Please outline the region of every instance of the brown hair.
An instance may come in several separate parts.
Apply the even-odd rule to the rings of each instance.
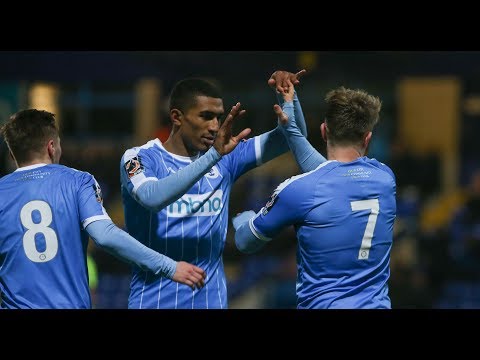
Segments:
[[[55,119],[55,115],[47,111],[34,109],[26,109],[18,112],[12,115],[8,121],[0,128],[0,134],[2,134],[7,145],[18,163],[28,162],[35,153],[41,153],[42,149],[50,139],[54,139],[59,136],[59,131]]]
[[[366,133],[372,131],[378,121],[381,108],[381,102],[378,97],[373,96],[362,90],[354,90],[348,89],[342,86],[327,93],[325,100],[327,104],[326,123],[328,130],[328,140],[334,144],[346,145],[358,143],[362,141]]]

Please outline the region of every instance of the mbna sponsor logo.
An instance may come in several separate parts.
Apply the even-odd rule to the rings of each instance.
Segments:
[[[223,190],[218,190],[213,193],[199,194],[186,194],[171,204],[167,208],[167,213],[169,217],[205,216],[218,215],[223,207]]]

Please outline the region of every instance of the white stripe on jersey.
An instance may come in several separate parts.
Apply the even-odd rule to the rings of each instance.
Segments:
[[[164,254],[167,254],[168,241],[168,237],[169,219],[168,214],[167,214],[165,231],[165,247]],[[163,276],[160,281],[159,291],[157,303],[157,308],[159,308],[160,301],[161,295],[161,289],[163,278]],[[177,295],[178,293],[178,286],[177,288]]]
[[[218,267],[216,270],[217,285],[219,300],[221,309],[223,309],[223,306],[221,298],[220,290],[220,286],[218,278],[219,278],[218,271]]]
[[[272,238],[267,237],[261,234],[255,227],[253,223],[253,220],[261,214],[262,210],[261,210],[257,213],[258,214],[249,220],[249,225],[250,229],[255,236],[260,240],[267,242],[272,240]]]
[[[261,149],[260,136],[256,136],[255,138],[254,136],[255,145],[255,149],[256,165],[259,166],[262,164],[261,151]]]
[[[82,223],[83,229],[84,229],[91,223],[100,220],[111,220],[111,219],[108,215],[104,214],[106,215],[99,215],[87,218]],[[103,209],[104,213],[106,213],[105,210],[106,209]]]
[[[175,302],[175,309],[177,309],[178,301],[178,292],[179,284],[177,281],[176,286]]]
[[[133,185],[133,187],[132,191],[133,195],[136,195],[138,188],[144,183],[150,181],[155,181],[159,180],[155,177],[146,177],[143,172],[139,174],[132,176],[134,177],[129,178]]]
[[[194,304],[195,290],[192,290],[192,309],[194,309]]]
[[[336,160],[330,160],[322,163],[314,169],[308,172],[301,174],[293,176],[285,180],[277,186],[277,187],[274,192],[275,193],[280,193],[285,187],[291,183],[304,177],[314,172],[319,169]]]
[[[182,228],[182,240],[181,255],[180,259],[182,262],[184,255],[184,221],[182,218],[182,224],[181,222]]]
[[[315,169],[305,173],[293,176],[285,180],[277,186],[273,194],[278,194],[288,185],[293,182],[306,176],[324,166],[333,161],[331,160],[322,163]],[[267,237],[260,233],[254,226],[253,222],[256,218],[262,214],[264,207],[262,207],[257,213],[254,217],[249,220],[249,225],[250,229],[255,236],[260,240],[265,241],[271,241],[272,238]]]
[[[40,167],[48,165],[45,163],[37,163],[39,164],[35,164],[27,166],[17,168],[14,172],[19,172],[21,171],[34,169]],[[78,170],[72,168],[73,170],[78,171]]]
[[[197,231],[197,235],[196,254],[196,264],[198,267],[198,260],[199,244],[200,240],[199,231],[199,217],[196,217],[196,221],[197,227],[196,226]],[[198,186],[198,190],[197,195],[201,194],[200,193],[200,182],[201,181],[197,182]],[[194,306],[194,300],[195,292],[194,292],[192,300],[192,309]],[[208,290],[208,286],[206,283],[205,286]],[[208,281],[208,273],[207,276],[206,281]],[[208,306],[207,307],[208,309]]]
[[[157,309],[159,309],[160,300],[161,298],[161,289],[163,278],[162,276],[160,279],[158,294],[157,303]]]
[[[213,240],[212,236],[211,229],[213,225],[212,218],[212,216],[210,216],[210,225],[211,225],[209,233],[210,237],[210,248],[209,261],[205,268],[207,268],[210,266],[211,262],[211,258],[213,246]],[[206,299],[207,310],[208,308],[208,298],[209,300],[208,293],[208,285],[206,284]],[[214,188],[207,177],[205,177],[206,181],[212,190],[214,190]],[[217,279],[217,288],[219,293],[219,297],[220,297],[220,293],[218,287],[218,277]],[[222,203],[222,209],[223,207],[223,201]],[[221,214],[220,216],[220,222],[221,220]],[[221,213],[221,208],[220,210],[220,215]],[[217,275],[218,273],[218,268],[217,270]],[[223,199],[223,194],[222,197]],[[221,300],[220,303],[221,305]]]
[[[184,260],[183,259],[184,249],[184,223],[183,218],[181,223],[182,237],[182,243],[180,261]],[[177,309],[178,301],[179,284],[178,282],[176,287],[175,304],[175,309]],[[168,228],[168,212],[167,214],[167,230]]]
[[[125,165],[128,161],[137,156],[140,151],[141,150],[150,148],[156,145],[161,146],[161,144],[159,140],[158,139],[154,139],[147,142],[146,144],[129,149],[125,151],[123,158],[123,162]]]

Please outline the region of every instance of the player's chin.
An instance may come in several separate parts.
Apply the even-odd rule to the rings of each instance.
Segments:
[[[207,138],[202,138],[201,145],[202,143],[203,149],[201,150],[208,150],[212,145],[213,147],[214,141],[215,140],[205,139]]]

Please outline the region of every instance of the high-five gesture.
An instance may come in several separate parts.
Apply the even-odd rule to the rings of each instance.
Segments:
[[[278,92],[276,93],[282,93],[286,91],[288,92],[289,85],[287,84],[289,80],[294,86],[300,83],[299,79],[307,72],[304,68],[298,72],[294,74],[290,72],[284,71],[276,71],[273,73],[268,81],[268,85],[273,88]]]
[[[282,89],[281,94],[283,97],[284,101],[289,102],[293,101],[294,93],[294,86],[292,82],[287,78],[286,82],[287,88],[287,90]],[[274,107],[274,111],[278,118],[279,123],[283,125],[287,125],[289,119],[287,115],[283,112],[281,106],[275,103]]]
[[[250,134],[251,130],[249,127],[243,130],[236,136],[232,136],[232,128],[234,119],[237,119],[244,115],[245,110],[240,110],[242,104],[238,103],[234,105],[219,129],[217,134],[213,145],[220,155],[224,155],[229,153],[237,146],[240,141]]]

